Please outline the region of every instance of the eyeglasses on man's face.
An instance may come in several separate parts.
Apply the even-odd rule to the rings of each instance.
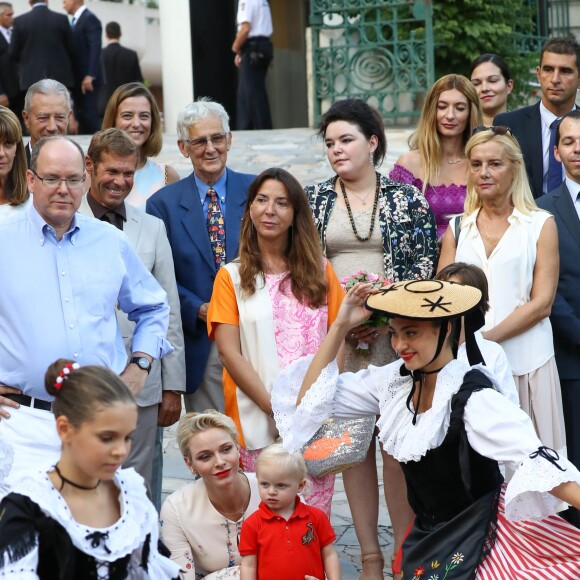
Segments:
[[[48,177],[42,177],[35,172],[37,171],[31,170],[31,171],[35,176],[38,179],[42,182],[44,186],[55,189],[60,186],[61,182],[65,182],[69,189],[76,189],[80,187],[84,183],[86,175],[80,176],[76,176],[64,178],[50,176]]]
[[[204,150],[210,141],[215,149],[221,149],[225,147],[227,143],[227,133],[218,133],[210,136],[193,139],[183,139],[183,142],[189,145],[195,150],[199,151]]]

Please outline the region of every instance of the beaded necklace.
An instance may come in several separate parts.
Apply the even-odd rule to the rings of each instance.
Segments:
[[[380,185],[380,174],[376,171],[376,187],[369,232],[368,235],[364,237],[360,236],[357,230],[352,211],[346,192],[344,184],[341,178],[338,178],[342,193],[353,232],[356,239],[362,242],[369,240],[373,232],[378,204]]]

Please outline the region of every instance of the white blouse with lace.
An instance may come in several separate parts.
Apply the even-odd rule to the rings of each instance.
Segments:
[[[330,417],[354,418],[375,414],[380,415],[377,425],[385,451],[401,462],[418,461],[430,450],[441,446],[449,427],[452,397],[461,388],[465,374],[472,368],[463,361],[453,360],[439,372],[431,408],[417,416],[417,423],[412,425],[413,412],[407,408],[406,402],[412,386],[411,378],[400,374],[401,360],[382,367],[371,366],[356,373],[339,373],[335,360],[327,366],[296,408],[295,403],[303,379],[312,360],[310,356],[302,358],[287,366],[279,375],[274,386],[272,401],[277,426],[286,448],[293,450],[299,449],[312,437],[323,422]],[[531,457],[541,446],[529,417],[519,408],[494,389],[486,388],[472,394],[465,407],[464,422],[469,444],[479,454],[503,463],[516,473],[507,486],[505,498],[505,511],[508,519],[515,520],[544,518],[563,508],[563,503],[548,492],[561,483],[573,481],[580,484],[580,473],[567,459],[561,458],[557,462],[564,471],[541,456]],[[494,378],[484,366],[476,367],[483,372],[496,384]]]
[[[46,472],[41,471],[23,478],[14,486],[14,491],[29,498],[38,505],[45,514],[55,520],[65,528],[74,546],[78,549],[96,560],[98,579],[109,579],[109,563],[131,554],[128,577],[132,580],[163,579],[176,578],[179,574],[179,566],[160,554],[157,549],[159,533],[157,512],[147,496],[143,479],[131,468],[118,471],[113,480],[120,490],[119,500],[121,508],[121,516],[116,523],[106,528],[94,528],[78,523],[74,518],[61,494],[53,485]],[[3,564],[0,568],[0,578],[17,578],[21,580],[39,579],[36,571],[38,563],[38,539],[37,546],[22,558],[11,563],[6,554]],[[141,566],[142,553],[146,538],[150,533],[150,549],[147,572]],[[94,542],[91,536],[95,532],[107,535],[104,541]]]

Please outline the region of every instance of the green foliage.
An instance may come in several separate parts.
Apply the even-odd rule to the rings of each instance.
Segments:
[[[515,82],[515,88],[509,103],[511,109],[526,104],[532,95],[531,81],[535,80],[534,70],[539,58],[539,52],[533,41],[531,52],[528,46],[528,42],[535,27],[533,9],[523,0],[434,0],[433,5],[433,24],[435,44],[435,62],[437,78],[446,74],[454,73],[467,75],[471,61],[482,53],[492,52],[501,55],[507,62]]]

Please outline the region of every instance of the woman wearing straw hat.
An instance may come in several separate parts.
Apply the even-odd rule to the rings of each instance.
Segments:
[[[535,578],[577,577],[580,572],[580,532],[555,515],[563,501],[580,506],[580,473],[572,464],[541,444],[527,415],[494,389],[494,380],[484,366],[472,367],[456,358],[460,323],[463,316],[469,361],[482,362],[473,333],[483,323],[478,307],[482,292],[469,286],[434,280],[395,283],[377,292],[362,284],[347,293],[335,321],[316,355],[295,361],[282,372],[274,388],[297,393],[298,408],[275,409],[281,435],[300,448],[330,415],[350,418],[380,412],[379,437],[387,451],[402,463],[410,502],[416,517],[402,548],[403,578],[468,580],[476,576],[478,580],[531,577],[531,569]],[[393,348],[403,359],[382,367],[371,367],[359,372],[339,375],[334,359],[348,329],[367,320],[373,310],[389,314]],[[498,466],[499,459],[516,472],[505,488]]]

